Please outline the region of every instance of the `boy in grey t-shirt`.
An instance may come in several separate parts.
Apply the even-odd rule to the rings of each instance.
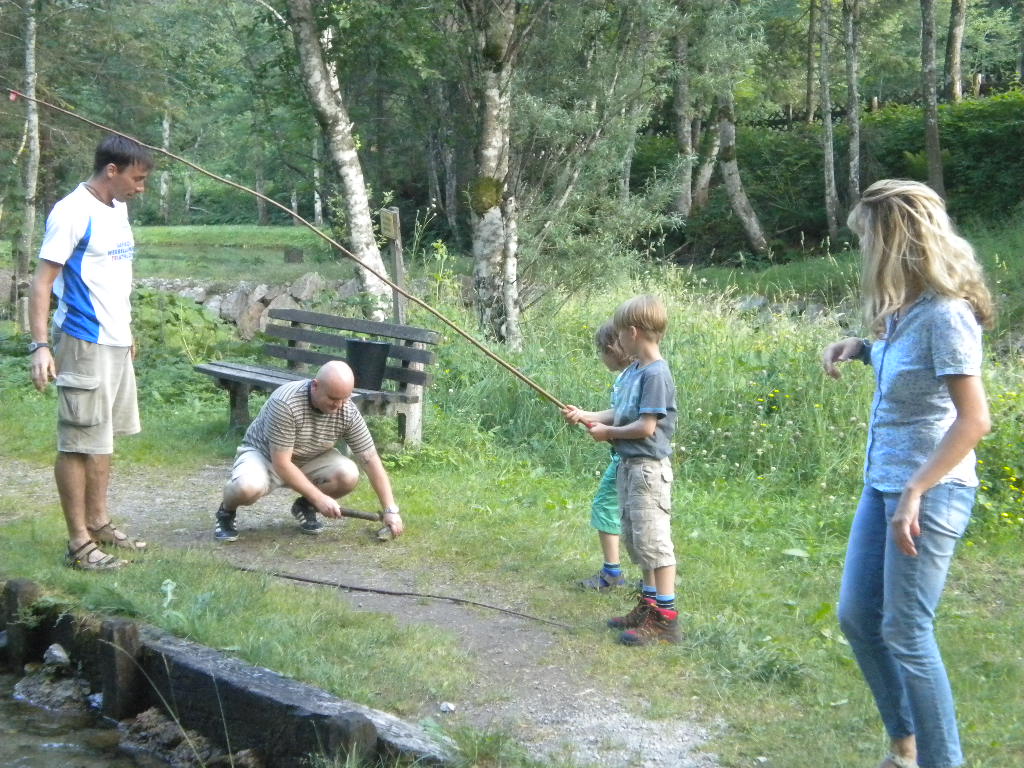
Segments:
[[[610,619],[609,626],[622,630],[619,641],[628,645],[645,645],[658,642],[677,643],[680,638],[674,592],[676,564],[670,526],[672,469],[670,456],[677,412],[674,381],[666,363],[661,357],[659,344],[667,326],[667,314],[661,301],[653,295],[634,297],[617,308],[613,319],[621,349],[636,360],[623,374],[618,402],[615,409],[591,413],[569,405],[563,414],[570,423],[584,423],[595,440],[612,442],[620,458],[617,481],[622,521],[622,538],[627,550],[643,571],[643,589],[637,606],[627,615]]]

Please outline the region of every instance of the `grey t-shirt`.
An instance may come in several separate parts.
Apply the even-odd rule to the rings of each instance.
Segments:
[[[886,337],[871,344],[871,363],[876,373],[876,389],[872,404],[864,473],[865,483],[883,492],[901,492],[913,473],[929,458],[956,418],[956,410],[950,397],[945,377],[951,375],[980,375],[982,360],[981,329],[967,300],[940,297],[926,291],[897,323],[890,319]],[[978,485],[975,455],[973,450],[943,478],[943,482],[955,481],[970,486]]]
[[[665,360],[657,360],[642,367],[636,361],[624,371],[619,380],[619,389],[614,410],[613,426],[623,426],[636,421],[644,414],[654,414],[657,418],[656,430],[650,438],[612,441],[615,452],[623,458],[646,457],[660,459],[671,455],[671,442],[675,429],[677,417],[677,408],[674,380]]]

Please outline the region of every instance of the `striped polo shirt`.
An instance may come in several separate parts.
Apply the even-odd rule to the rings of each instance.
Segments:
[[[304,379],[283,385],[273,392],[245,433],[242,445],[257,449],[269,459],[272,451],[292,450],[292,462],[300,465],[334,447],[342,439],[355,456],[376,447],[362,416],[350,398],[335,413],[323,413],[314,408],[310,399],[310,380]]]

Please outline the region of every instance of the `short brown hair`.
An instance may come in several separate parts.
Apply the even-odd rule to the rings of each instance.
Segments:
[[[603,352],[614,349],[618,351],[618,337],[617,330],[610,319],[601,325],[596,331],[594,337],[594,341],[599,352]]]
[[[634,297],[619,305],[613,316],[612,322],[616,330],[623,330],[631,326],[644,331],[655,340],[660,341],[666,331],[668,322],[667,312],[663,303],[657,296],[647,294]]]

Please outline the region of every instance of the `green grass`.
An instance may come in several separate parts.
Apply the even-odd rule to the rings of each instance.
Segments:
[[[855,284],[855,256],[734,274],[653,269],[645,280],[589,300],[544,304],[526,317],[527,348],[509,359],[560,399],[591,408],[605,405],[611,379],[592,352],[592,331],[628,294],[653,289],[668,299],[671,324],[663,349],[676,375],[680,407],[675,456],[674,535],[679,557],[678,593],[687,631],[683,646],[638,652],[615,645],[602,619],[623,609],[622,596],[578,594],[565,589],[600,565],[596,536],[588,525],[589,503],[607,450],[567,427],[550,404],[446,331],[430,395],[423,448],[385,457],[411,532],[395,547],[378,550],[382,567],[423,570],[434,587],[471,583],[481,595],[499,594],[578,628],[559,637],[558,656],[641,698],[654,719],[678,715],[725,719],[727,727],[711,746],[727,766],[748,766],[760,755],[785,768],[817,768],[822,765],[871,765],[884,750],[884,737],[868,693],[836,625],[834,607],[845,541],[857,494],[871,384],[869,369],[850,363],[837,383],[819,371],[820,347],[843,331],[834,321],[742,315],[734,307],[736,296],[778,285],[778,298],[798,294],[836,298]],[[1024,431],[1024,366],[1002,351],[1015,330],[1004,323],[992,337],[987,382],[996,428],[978,450],[983,483],[972,527],[954,565],[940,615],[940,639],[957,695],[966,753],[971,767],[1020,764],[1024,758],[1024,660],[1017,645],[1024,628],[1019,582],[1024,573],[1021,435]],[[146,302],[142,360],[144,434],[122,442],[117,460],[186,473],[205,464],[227,464],[238,436],[226,431],[226,395],[190,371],[189,357],[253,354],[252,347],[238,347],[180,302]],[[220,613],[227,578],[231,589],[261,589],[260,577],[222,572],[199,553],[188,553],[188,568],[148,557],[138,584],[119,583],[128,603],[155,621],[215,645],[235,645],[257,664],[285,664],[274,647]],[[20,342],[0,347],[0,387],[6,411],[0,423],[0,455],[46,464],[52,455],[52,402],[28,389]],[[81,600],[84,581],[58,566],[53,542],[61,540],[55,499],[36,520],[4,526],[0,562]],[[433,641],[387,623],[378,641],[424,654],[408,691],[388,691],[388,671],[372,668],[351,683],[377,706],[403,708],[440,688],[455,700],[466,679],[450,672],[439,640],[440,666],[432,666]],[[1007,308],[1023,297],[1017,289],[1020,233],[1009,227],[972,234]],[[459,739],[481,765],[528,765],[508,734],[474,732]],[[320,603],[273,604],[253,598],[285,623],[359,621]],[[429,290],[445,313],[470,328],[474,318],[457,302],[457,285],[441,264]],[[183,618],[164,616],[159,587],[168,572],[179,585]],[[325,659],[303,678],[326,687],[347,685],[345,674]],[[352,504],[373,505],[372,491],[362,486]],[[437,327],[436,321],[415,310],[409,322]],[[213,617],[194,608],[207,591]],[[5,498],[0,509],[14,510],[23,500]]]

